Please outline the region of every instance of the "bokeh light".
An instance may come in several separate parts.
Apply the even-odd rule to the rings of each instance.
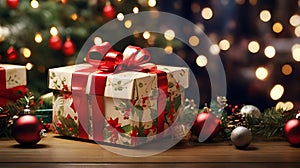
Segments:
[[[271,13],[267,10],[262,10],[260,13],[260,20],[264,22],[266,22],[270,21],[271,17]]]
[[[166,46],[164,50],[167,54],[169,54],[173,53],[173,47],[171,46]]]
[[[256,41],[253,41],[249,42],[248,46],[248,50],[252,53],[257,53],[259,51],[260,47],[259,43]]]
[[[133,11],[133,13],[137,14],[139,12],[139,8],[135,6],[132,11]]]
[[[127,28],[131,28],[132,24],[132,21],[131,20],[127,20],[124,22],[124,26]]]
[[[291,65],[287,64],[286,64],[284,65],[283,65],[281,70],[284,75],[290,75],[292,73],[293,69]]]
[[[275,56],[276,52],[275,48],[272,46],[267,46],[264,51],[265,56],[268,58],[273,58]]]
[[[175,32],[173,30],[169,29],[166,31],[165,31],[164,35],[165,39],[169,40],[170,41],[174,39],[175,37]]]
[[[279,22],[275,22],[277,23],[274,23],[272,28],[275,33],[279,33],[283,31],[283,25]]]
[[[203,9],[201,13],[202,17],[207,20],[211,19],[213,16],[213,12],[211,8],[207,7]]]
[[[258,67],[256,70],[255,74],[258,79],[263,80],[268,76],[268,70],[266,68],[262,67]]]
[[[270,97],[274,100],[277,100],[281,98],[284,92],[284,87],[282,85],[278,84],[274,85],[275,86],[271,89],[270,93]]]
[[[199,39],[197,36],[191,36],[189,39],[189,44],[193,46],[197,46],[198,45],[200,40]]]
[[[43,41],[42,34],[38,32],[37,34],[36,32],[34,39],[36,43],[41,43]]]
[[[219,48],[224,51],[228,50],[230,47],[230,42],[228,40],[224,39],[220,41],[219,44]]]
[[[35,66],[31,63],[26,63],[25,68],[28,70],[30,70]]]
[[[295,14],[291,16],[289,20],[290,24],[295,27],[300,25],[300,15],[296,14]]]
[[[124,14],[122,13],[118,13],[117,16],[117,20],[122,21],[124,20]]]
[[[294,31],[294,32],[296,36],[296,37],[300,37],[300,26],[297,26]]]
[[[210,46],[210,50],[209,48],[211,54],[216,55],[220,53],[220,49],[218,45],[216,44],[214,44]]]
[[[102,38],[100,37],[95,37],[94,40],[94,44],[97,45],[101,45],[102,43]]]
[[[151,36],[150,32],[146,31],[143,33],[143,38],[145,39],[149,39]]]
[[[199,67],[203,67],[207,65],[208,61],[206,57],[207,56],[201,55],[199,55],[196,59],[196,63]]]
[[[21,48],[21,52],[25,58],[29,58],[31,55],[31,50],[28,48]]]
[[[156,5],[156,0],[148,0],[148,6],[151,7],[155,7]]]
[[[53,36],[57,36],[58,34],[58,29],[57,28],[53,26],[53,27],[50,28],[50,34]]]
[[[30,4],[32,8],[38,8],[39,6],[39,2],[36,0],[31,0],[31,3]]]

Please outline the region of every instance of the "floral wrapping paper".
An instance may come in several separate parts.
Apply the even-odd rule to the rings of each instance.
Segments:
[[[49,69],[49,88],[53,90],[53,122],[56,133],[69,136],[83,138],[79,132],[81,119],[79,113],[84,113],[88,119],[84,130],[88,135],[87,139],[114,144],[129,146],[137,146],[155,139],[158,134],[170,127],[176,118],[183,102],[184,92],[184,88],[188,88],[189,74],[189,68],[157,65],[157,69],[166,73],[167,85],[167,93],[163,100],[163,109],[158,113],[159,103],[159,97],[160,89],[158,85],[158,75],[155,73],[149,73],[129,71],[108,75],[106,81],[104,96],[90,94],[82,95],[87,97],[87,111],[80,111],[75,107],[74,96],[72,90],[72,74],[79,69],[89,68],[89,64],[84,64],[77,66],[71,66]],[[104,111],[100,112],[98,106],[104,106]],[[160,117],[163,121],[158,121]],[[87,85],[91,82],[87,81]]]

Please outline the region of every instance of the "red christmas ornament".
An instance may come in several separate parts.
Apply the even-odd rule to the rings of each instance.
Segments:
[[[67,39],[64,44],[63,47],[63,52],[66,56],[70,56],[74,54],[76,50],[75,44],[70,40],[72,39],[68,38]]]
[[[284,132],[287,140],[291,145],[296,146],[300,146],[300,113],[298,114],[297,115],[295,119],[293,119],[289,120],[285,125],[284,128]]]
[[[19,1],[20,0],[6,0],[7,5],[12,9],[16,9],[18,7]]]
[[[115,10],[111,5],[109,2],[107,3],[106,3],[105,7],[103,9],[103,14],[106,18],[110,19],[114,18],[115,14],[116,14]]]
[[[32,115],[24,115],[17,119],[13,126],[12,133],[16,141],[22,145],[24,145],[28,146],[33,145],[37,143],[41,140],[41,136],[43,133],[43,126],[40,120],[36,117]]]
[[[62,42],[59,36],[51,36],[49,40],[49,44],[48,42],[50,48],[53,50],[60,50],[62,47]]]
[[[9,61],[13,61],[13,60],[17,59],[18,54],[14,47],[13,46],[9,47],[9,48],[6,53],[7,57]]]
[[[214,138],[219,132],[221,127],[220,124],[220,119],[219,119],[213,114],[209,112],[205,111],[196,116],[196,119],[192,128],[192,132],[197,136],[199,141],[201,142],[208,141]]]

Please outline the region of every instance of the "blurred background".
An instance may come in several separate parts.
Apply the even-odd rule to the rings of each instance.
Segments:
[[[99,27],[112,19],[117,19],[123,23],[126,28],[130,29],[132,21],[124,19],[124,15],[131,13],[138,13],[142,11],[162,11],[172,13],[188,19],[204,31],[212,42],[211,52],[220,55],[225,69],[227,84],[227,95],[228,103],[236,105],[253,104],[262,110],[274,106],[280,101],[296,109],[300,109],[300,91],[299,82],[300,68],[299,64],[300,58],[300,0],[291,0],[287,1],[279,0],[0,0],[0,63],[4,63],[25,65],[28,71],[27,81],[29,90],[38,96],[50,92],[47,86],[47,77],[49,68],[74,64],[78,53],[87,38]],[[175,53],[185,60],[197,78],[201,97],[199,102],[202,106],[210,101],[210,83],[206,68],[207,60],[205,55],[197,55],[179,41],[163,34],[157,34],[146,31],[128,38],[131,44],[143,47],[159,47],[164,48],[166,56],[171,53]],[[193,37],[189,39],[190,45],[197,46],[200,40]],[[94,41],[101,42],[101,36]],[[166,34],[174,33],[170,29]],[[123,50],[123,48],[116,47],[116,49]]]

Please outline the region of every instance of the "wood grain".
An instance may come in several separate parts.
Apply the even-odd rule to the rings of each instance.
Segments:
[[[69,139],[51,134],[44,138],[36,145],[30,148],[25,148],[19,145],[12,139],[8,140],[0,139],[0,167],[9,166],[13,167],[26,166],[33,167],[41,165],[48,167],[56,166],[69,167],[80,167],[84,165],[91,167],[102,165],[102,167],[110,166],[117,167],[145,167],[149,166],[168,167],[197,167],[202,166],[206,167],[215,166],[220,166],[224,167],[237,164],[244,167],[249,167],[249,165],[257,164],[268,167],[270,166],[277,167],[281,166],[292,167],[300,165],[300,148],[291,147],[286,141],[253,141],[247,150],[238,150],[232,145],[230,141],[206,143],[193,143],[188,145],[176,146],[164,152],[148,157],[128,157],[112,153],[102,147],[108,147],[112,150],[126,150],[129,152],[137,152],[133,149],[126,149],[104,145],[100,145],[95,143]]]

